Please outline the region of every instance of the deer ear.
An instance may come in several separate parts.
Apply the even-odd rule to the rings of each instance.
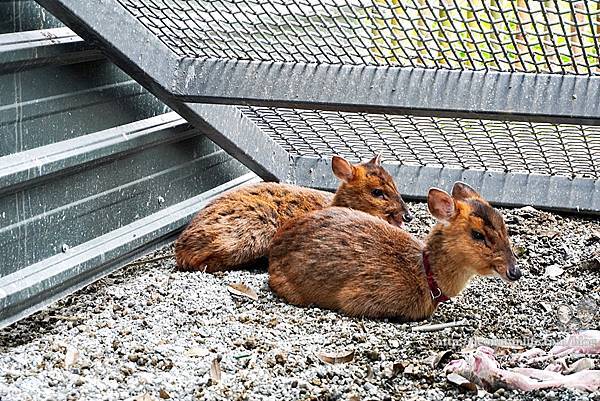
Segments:
[[[377,153],[368,163],[373,164],[378,166],[381,165],[381,159],[382,155],[381,153]]]
[[[332,161],[332,169],[336,177],[343,181],[348,182],[353,179],[355,174],[354,167],[352,164],[342,157],[338,156],[333,156]]]
[[[455,214],[456,209],[455,207],[454,200],[449,194],[442,190],[435,188],[430,188],[427,201],[429,210],[432,215],[437,219],[441,221],[449,221]]]
[[[472,187],[467,184],[463,182],[457,181],[454,185],[452,189],[452,197],[458,200],[463,200],[471,198],[479,198],[480,196],[477,191],[475,191]]]

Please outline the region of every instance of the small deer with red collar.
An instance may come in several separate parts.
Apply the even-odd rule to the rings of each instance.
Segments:
[[[301,306],[313,305],[342,312],[348,315],[375,318],[392,318],[408,321],[417,321],[430,317],[439,303],[459,294],[474,275],[497,275],[509,282],[517,281],[522,276],[515,260],[502,216],[472,188],[458,181],[453,187],[451,195],[439,189],[431,188],[428,194],[428,210],[438,221],[423,243],[404,231],[361,212],[334,207],[310,213],[285,223],[274,237],[269,256],[269,284],[272,290],[289,303]]]
[[[392,177],[381,165],[379,155],[368,162],[353,165],[341,157],[334,156],[332,160],[332,168],[335,175],[341,180],[341,184],[335,194],[286,184],[272,183],[261,183],[244,187],[230,192],[217,199],[201,210],[175,242],[175,251],[178,268],[182,270],[197,270],[209,272],[223,271],[250,264],[261,258],[267,256],[270,243],[277,230],[284,222],[312,211],[331,206],[350,208],[363,211],[398,226],[413,219],[397,189]]]

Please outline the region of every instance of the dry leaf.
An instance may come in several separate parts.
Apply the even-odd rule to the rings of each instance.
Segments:
[[[171,397],[169,393],[165,390],[164,389],[160,389],[159,392],[159,397],[162,399],[170,399]]]
[[[204,357],[209,355],[209,353],[208,349],[204,348],[191,348],[186,351],[185,350],[185,355],[191,357]]]
[[[456,373],[450,373],[447,377],[448,381],[459,386],[459,387],[468,391],[477,392],[477,386],[462,376]]]
[[[349,362],[353,361],[355,354],[354,349],[349,351],[335,352],[330,353],[320,352],[316,352],[315,355],[322,361],[327,364],[349,363]]]
[[[554,306],[553,308],[552,304],[545,302],[540,302],[540,304],[547,313],[550,312],[551,312],[554,310]]]
[[[251,288],[245,284],[241,283],[233,283],[229,284],[227,288],[230,293],[234,295],[249,298],[255,301],[259,300],[256,292]]]
[[[410,364],[404,368],[403,373],[406,375],[415,375],[419,373],[419,370],[417,366],[413,364]]]
[[[219,383],[221,380],[221,370],[219,362],[219,360],[215,358],[212,362],[211,364],[210,371],[210,376],[213,383]]]
[[[440,352],[439,352],[427,359],[430,364],[432,368],[436,368],[442,361],[452,354],[452,350],[445,350]]]
[[[68,369],[74,365],[77,361],[79,357],[79,353],[77,349],[73,347],[67,347],[64,363],[65,369]]]
[[[541,232],[540,233],[541,236],[545,236],[550,238],[554,238],[555,236],[559,234],[558,231],[551,229],[547,230],[544,230]]]
[[[405,367],[404,366],[401,362],[396,362],[398,363],[394,363],[392,367],[392,376],[395,377],[404,372]]]
[[[144,394],[139,396],[135,398],[135,401],[153,401],[153,400],[149,393],[144,393]]]
[[[518,257],[516,258],[520,258],[523,256],[527,253],[527,249],[523,246],[515,246],[513,249],[514,254]]]
[[[582,269],[596,271],[600,271],[600,255],[596,255],[596,256],[590,259],[585,260],[581,261],[579,265]]]

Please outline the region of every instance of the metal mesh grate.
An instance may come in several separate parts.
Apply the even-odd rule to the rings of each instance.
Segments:
[[[337,154],[355,158],[367,158],[380,151],[388,161],[399,161],[404,164],[440,166],[496,170],[506,172],[521,172],[582,177],[600,178],[600,127],[546,124],[523,122],[506,122],[460,119],[316,111],[308,110],[245,107],[241,110],[293,155],[322,157]]]
[[[600,53],[600,1],[454,0],[248,0],[211,1],[190,0],[117,0],[178,55],[192,57],[340,64],[403,66],[458,69],[539,72],[598,75],[600,71],[598,57]]]
[[[179,56],[185,57],[339,64],[423,67],[433,69],[520,71],[540,73],[600,75],[600,1],[450,0],[190,0],[116,0],[129,12]],[[600,178],[600,128],[586,126],[368,114],[251,107],[243,107],[242,111],[294,155],[324,157],[334,154],[363,158],[380,151],[389,159],[406,164],[448,166],[503,171]]]

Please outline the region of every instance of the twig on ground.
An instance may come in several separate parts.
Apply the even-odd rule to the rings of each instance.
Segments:
[[[51,319],[59,320],[72,321],[79,321],[84,320],[84,318],[80,316],[74,316],[56,315],[52,315],[48,317]]]
[[[141,260],[132,262],[124,266],[127,267],[136,266],[154,262],[174,257],[174,254],[167,254],[169,255],[165,255],[149,259]]]
[[[368,335],[369,334],[367,329],[365,325],[363,320],[362,319],[359,321],[359,325],[361,329],[362,329],[364,333]]]
[[[252,355],[252,353],[241,353],[243,354],[235,355],[232,357],[237,360],[251,357]]]
[[[448,328],[467,326],[469,324],[467,319],[463,319],[461,320],[452,322],[436,324],[428,325],[423,325],[414,327],[413,326],[411,330],[415,332],[428,332],[439,331]]]

